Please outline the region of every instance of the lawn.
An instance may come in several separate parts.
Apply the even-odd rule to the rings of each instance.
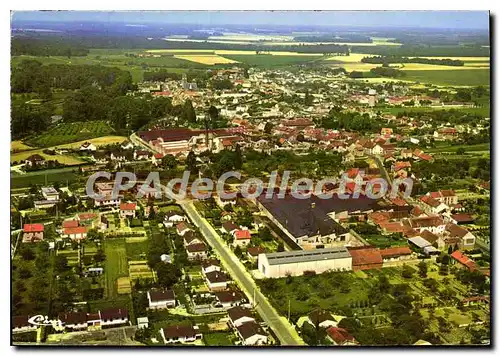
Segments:
[[[128,239],[127,238],[126,245],[127,258],[130,260],[145,260],[147,256],[148,248],[148,243],[147,239],[142,239],[138,241],[132,238]]]
[[[490,144],[488,143],[481,143],[483,144],[467,145],[451,145],[447,144],[437,147],[424,150],[429,153],[433,153],[448,152],[456,153],[457,149],[461,148],[465,149],[465,152],[471,152],[490,151]]]
[[[203,340],[206,346],[231,346],[239,339],[231,332],[216,332],[212,333],[204,333],[203,336]]]
[[[129,274],[128,269],[127,255],[126,251],[125,240],[116,238],[117,239],[109,239],[105,241],[104,246],[105,256],[106,254],[105,266],[106,292],[105,294],[107,299],[116,297],[118,294],[117,282],[120,277],[128,277]]]
[[[18,152],[31,149],[33,148],[25,144],[21,141],[12,141],[11,144],[11,152]]]

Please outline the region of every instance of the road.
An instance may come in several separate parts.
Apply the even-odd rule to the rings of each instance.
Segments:
[[[261,315],[262,319],[270,326],[279,339],[282,345],[306,345],[286,318],[280,316],[261,292],[258,288],[255,282],[235,255],[225,244],[215,230],[199,213],[194,206],[193,201],[184,201],[179,203],[190,219],[200,230],[211,247],[216,251],[222,262],[225,268],[246,294],[256,307],[257,312]]]

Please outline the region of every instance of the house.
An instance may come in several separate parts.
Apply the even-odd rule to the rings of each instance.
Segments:
[[[393,129],[391,128],[382,128],[381,131],[381,136],[384,136],[389,135],[389,136],[393,134]]]
[[[406,246],[402,247],[393,247],[382,249],[379,251],[381,256],[382,256],[383,262],[390,262],[397,261],[406,260],[411,258],[412,252],[410,248]]]
[[[201,265],[202,269],[202,273],[205,275],[208,273],[216,271],[221,271],[221,269],[219,261],[215,259],[210,259],[203,261]]]
[[[151,290],[147,292],[149,305],[149,309],[165,309],[176,306],[175,294],[173,290]]]
[[[267,252],[267,250],[266,249],[259,246],[255,247],[248,247],[247,250],[247,254],[249,259],[252,260],[257,260],[259,254],[262,254]]]
[[[220,206],[219,207],[223,208],[228,205],[230,205],[234,206],[236,203],[236,197],[234,198],[228,198],[220,197],[218,194],[215,198],[216,203]]]
[[[447,210],[448,206],[440,201],[436,199],[435,199],[428,195],[423,195],[420,199],[433,214],[439,214]]]
[[[193,231],[192,230],[188,225],[186,222],[182,222],[178,224],[177,223],[176,228],[178,235],[183,236],[189,231]]]
[[[434,247],[426,240],[419,236],[418,236],[407,239],[409,240],[407,241],[412,245],[419,249],[420,251],[426,255],[439,255],[440,251]]]
[[[136,214],[136,203],[121,203],[120,206],[120,216],[121,218],[125,218],[130,217],[135,218]]]
[[[255,318],[252,315],[252,313],[250,309],[239,306],[234,307],[227,310],[230,323],[233,328],[236,328],[247,322],[255,322]]]
[[[359,344],[355,338],[345,329],[337,327],[331,327],[327,329],[327,335],[328,339],[333,342],[334,345],[345,346],[352,346],[357,345]]]
[[[477,264],[475,262],[458,250],[456,250],[449,256],[456,261],[461,265],[471,271],[477,270],[478,268]]]
[[[251,235],[249,230],[238,230],[234,231],[234,240],[233,245],[236,246],[241,246],[239,247],[245,246],[249,244],[251,240]]]
[[[224,273],[220,271],[213,271],[205,274],[205,279],[209,289],[212,291],[218,291],[223,290],[227,288],[228,280],[225,273]]]
[[[129,324],[129,314],[127,309],[123,308],[110,308],[100,312],[101,320],[101,324],[103,327],[108,326],[113,326],[125,324]]]
[[[59,201],[59,193],[55,188],[51,187],[42,187],[41,190],[42,196],[48,201],[53,201],[55,202]]]
[[[21,333],[33,331],[37,330],[38,326],[34,325],[29,322],[29,317],[27,316],[13,316],[12,319],[12,332],[15,333]]]
[[[263,345],[267,344],[268,340],[267,336],[261,327],[255,322],[247,322],[242,324],[236,328],[238,335],[242,341],[242,344],[252,346]]]
[[[22,242],[25,243],[29,243],[43,241],[44,235],[44,225],[42,224],[24,224],[23,229],[23,235]]]
[[[88,227],[86,226],[79,226],[77,227],[72,227],[64,228],[63,231],[63,235],[64,237],[69,238],[73,240],[81,240],[86,238],[87,237]]]
[[[186,217],[173,211],[170,211],[166,213],[164,219],[164,226],[167,227],[173,227],[174,224],[177,224],[181,222],[186,221]]]
[[[204,259],[207,257],[207,253],[208,253],[206,245],[203,243],[197,243],[195,244],[191,244],[186,247],[187,254],[189,260]]]
[[[172,259],[170,255],[168,254],[162,254],[160,257],[161,261],[164,263],[172,263]]]
[[[193,231],[189,231],[185,233],[183,237],[183,243],[184,247],[186,247],[193,244],[198,244],[203,243],[202,239],[197,236]]]
[[[470,224],[474,223],[475,219],[469,214],[463,213],[459,214],[452,214],[450,217],[450,221],[455,224],[459,225]]]
[[[452,206],[458,204],[458,197],[455,192],[454,190],[440,190],[442,191],[435,192],[431,192],[426,195],[428,195],[437,200],[449,206]]]
[[[140,329],[147,329],[149,326],[149,321],[148,317],[141,317],[137,318],[137,328]]]
[[[373,247],[364,247],[349,247],[348,249],[349,253],[352,258],[352,269],[355,271],[361,270],[376,269],[380,269],[383,264],[383,260],[379,250]]]
[[[424,217],[420,217],[407,219],[403,220],[403,225],[415,230],[418,232],[422,232],[423,230],[427,230],[433,233],[438,234],[443,233],[446,225],[443,219],[439,216],[428,216]]]
[[[25,159],[25,162],[28,167],[41,166],[45,165],[46,163],[46,162],[45,158],[38,154],[34,154],[32,155],[31,155]]]
[[[327,328],[333,326],[337,326],[337,322],[328,311],[323,310],[319,309],[317,309],[308,314],[308,322],[315,327],[318,326],[322,328]]]
[[[58,319],[61,325],[67,329],[70,329],[74,331],[78,330],[87,329],[88,325],[87,320],[87,313],[83,312],[64,312],[58,314]]]
[[[226,291],[217,291],[213,293],[215,297],[216,301],[215,305],[227,309],[235,306],[246,305],[248,304],[248,301],[242,292],[238,290],[228,290]]]
[[[80,147],[80,151],[96,151],[96,146],[90,142],[86,141]]]
[[[427,241],[431,245],[437,247],[438,249],[442,249],[445,248],[446,244],[444,240],[441,235],[437,235],[427,230],[424,230],[418,235],[422,238]]]
[[[221,232],[233,235],[236,230],[238,230],[238,226],[231,221],[224,221],[226,222],[222,223],[222,226],[220,230]]]
[[[461,243],[461,247],[464,249],[470,249],[474,247],[476,239],[472,233],[466,229],[462,227],[452,223],[447,223],[445,231],[446,235],[452,238],[456,238],[460,239]]]
[[[136,150],[138,151],[134,151],[134,159],[137,160],[149,160],[151,155],[150,152],[143,150]]]
[[[174,343],[182,343],[193,342],[196,340],[202,339],[202,334],[197,326],[191,326],[173,325],[175,326],[170,326],[160,329],[160,334],[165,344]]]

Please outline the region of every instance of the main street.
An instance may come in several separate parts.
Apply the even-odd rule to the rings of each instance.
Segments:
[[[196,209],[192,201],[183,201],[179,203],[190,219],[200,230],[211,247],[216,251],[222,262],[225,268],[246,294],[256,307],[257,312],[261,315],[262,319],[272,328],[282,345],[306,345],[285,317],[280,317],[264,295],[259,290],[255,282],[235,255],[226,245],[212,226],[199,213]]]

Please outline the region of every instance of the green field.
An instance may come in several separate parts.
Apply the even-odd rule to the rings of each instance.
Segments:
[[[148,240],[139,241],[139,242],[127,240],[126,245],[127,258],[130,260],[146,260],[147,258],[148,246]]]
[[[299,64],[313,61],[321,59],[322,57],[315,56],[313,55],[309,56],[303,55],[280,55],[261,54],[257,55],[221,55],[224,57],[230,59],[253,66],[263,67],[267,68]]]
[[[105,241],[104,248],[106,256],[105,266],[106,292],[105,294],[107,299],[114,298],[118,295],[117,288],[117,279],[121,277],[128,277],[128,270],[127,253],[126,251],[125,240],[117,238],[115,239],[109,239]]]
[[[440,107],[397,107],[385,108],[380,111],[391,114],[396,115],[400,113],[409,112],[425,112],[441,110],[454,110],[469,114],[475,115],[479,115],[485,117],[490,117],[490,109],[489,105],[485,105],[475,108],[460,108],[444,109]]]
[[[203,336],[203,340],[206,346],[230,346],[234,345],[234,342],[238,340],[238,339],[234,333],[230,332],[215,332],[211,333],[204,333]]]
[[[81,122],[63,123],[58,125],[42,134],[35,137],[27,141],[29,145],[41,147],[50,147],[72,142],[85,140],[97,137],[106,136],[114,133],[114,131],[105,121],[90,121],[88,122]]]
[[[70,183],[78,179],[78,175],[71,171],[66,172],[62,172],[55,170],[57,172],[46,171],[42,172],[45,174],[28,175],[24,176],[11,176],[11,188],[22,188],[29,187],[33,184],[34,185],[45,185],[45,182],[50,185],[52,183],[58,182],[66,184],[66,180]]]
[[[475,152],[490,151],[490,144],[488,143],[481,143],[483,144],[467,145],[451,145],[447,144],[443,145],[440,145],[437,147],[424,150],[429,153],[450,152],[456,152],[458,148],[464,148],[466,153],[471,152]]]
[[[407,75],[401,79],[437,85],[452,86],[454,85],[459,86],[477,86],[481,85],[486,86],[490,85],[490,69],[476,69],[472,70],[418,70],[404,71]]]

